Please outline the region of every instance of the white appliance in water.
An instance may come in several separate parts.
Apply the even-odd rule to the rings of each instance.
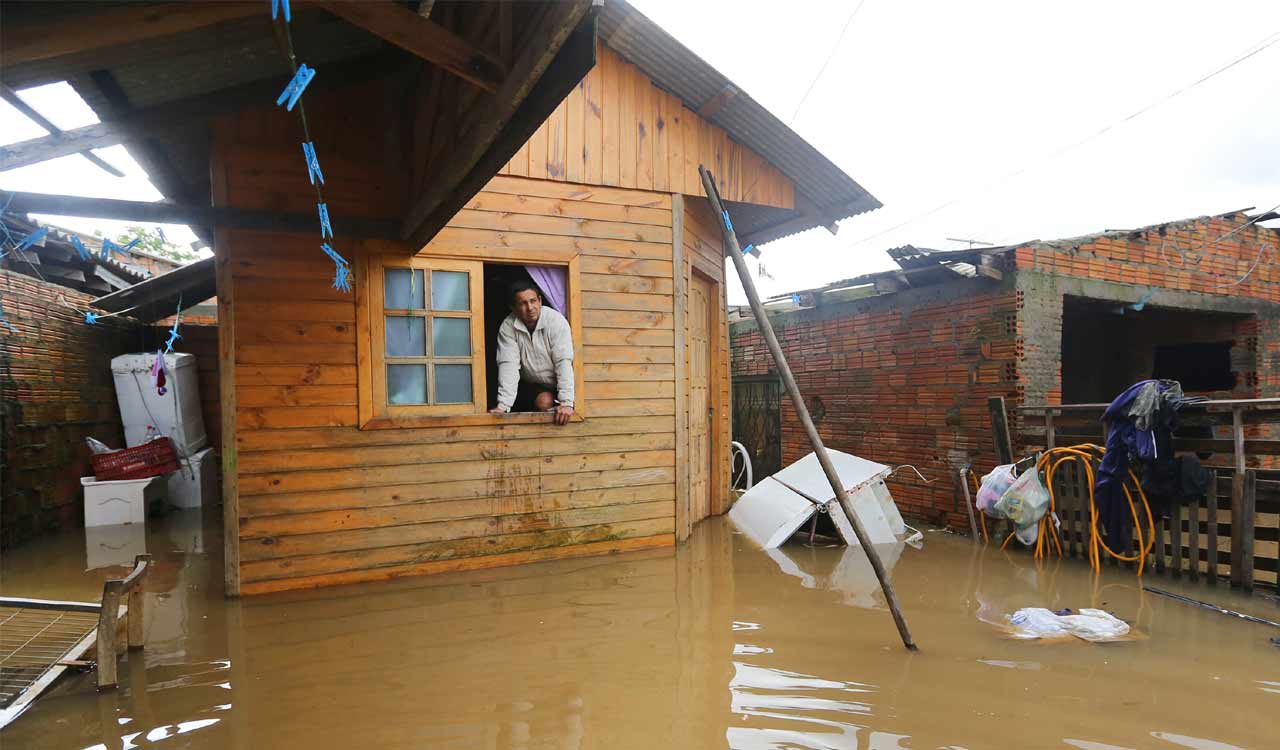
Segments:
[[[209,446],[187,457],[179,459],[179,470],[169,473],[166,478],[169,504],[179,508],[200,508],[206,499],[216,501],[219,497],[219,465],[213,448]]]
[[[116,393],[125,433],[126,447],[135,447],[146,440],[148,426],[155,426],[159,433],[172,439],[176,450],[181,457],[190,456],[207,446],[208,440],[201,412],[195,355],[185,353],[169,353],[164,355],[166,374],[166,392],[161,396],[153,384],[151,371],[157,355],[153,353],[139,353],[117,356],[111,362]]]

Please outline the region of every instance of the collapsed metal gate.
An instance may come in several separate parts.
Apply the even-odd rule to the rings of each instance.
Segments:
[[[753,474],[758,479],[780,471],[782,456],[780,410],[782,391],[781,382],[774,376],[754,376],[750,377],[734,377],[732,389],[732,427],[733,439],[744,446],[751,457]]]

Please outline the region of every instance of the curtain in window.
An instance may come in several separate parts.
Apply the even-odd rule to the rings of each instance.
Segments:
[[[534,281],[542,291],[547,301],[554,309],[567,317],[568,315],[566,294],[567,286],[566,269],[561,266],[548,266],[526,265],[526,269]]]

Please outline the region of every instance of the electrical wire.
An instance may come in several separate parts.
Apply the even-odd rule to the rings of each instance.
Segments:
[[[1280,31],[1276,31],[1256,43],[1227,63],[1174,91],[1080,139],[1054,150],[1037,160],[991,181],[976,190],[969,190],[934,207],[890,227],[849,243],[846,247],[854,247],[906,227],[997,186],[1028,172],[1046,162],[1050,161],[1103,135],[1121,125],[1131,121],[1229,70],[1280,42]]]
[[[793,124],[814,88],[824,74],[842,44],[848,30],[864,4],[867,0],[859,0],[843,26],[838,37],[819,70],[807,87],[788,121],[788,126]]]
[[[1216,285],[1215,288],[1238,286],[1248,279],[1257,268],[1268,246],[1267,242],[1260,242],[1258,252],[1250,268],[1237,280]],[[1206,244],[1202,249],[1218,243],[1257,223],[1265,217],[1280,209],[1280,203],[1270,209],[1259,214],[1246,223],[1219,238],[1212,243]]]

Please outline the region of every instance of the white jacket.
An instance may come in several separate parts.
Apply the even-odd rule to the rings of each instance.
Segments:
[[[570,325],[564,316],[555,310],[544,305],[532,333],[515,314],[509,314],[502,323],[497,338],[498,391],[497,406],[509,412],[516,397],[518,384],[521,379],[556,389],[559,404],[572,407],[574,403],[575,385],[573,367],[574,350]]]

